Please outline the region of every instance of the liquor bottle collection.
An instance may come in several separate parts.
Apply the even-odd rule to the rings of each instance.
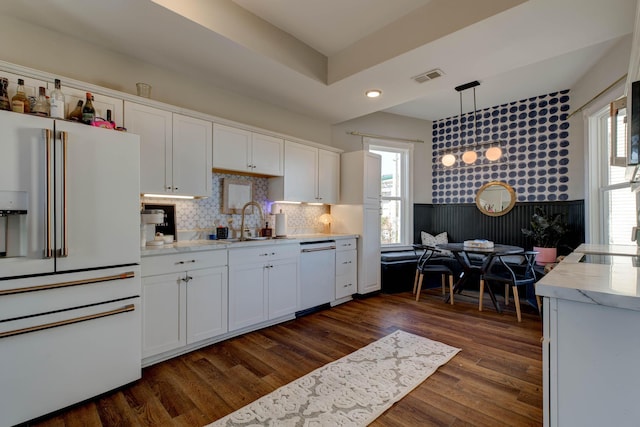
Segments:
[[[61,83],[59,79],[55,79],[55,88],[47,95],[45,87],[40,86],[36,97],[26,95],[24,83],[24,79],[18,79],[16,94],[9,100],[8,91],[9,82],[7,78],[0,77],[0,109],[12,111],[19,113],[37,115],[47,117],[77,121],[89,125],[111,129],[126,131],[124,127],[118,127],[111,117],[111,110],[106,110],[106,118],[98,117],[93,103],[94,99],[93,95],[87,91],[85,100],[78,100],[75,108],[67,113],[65,110],[65,96],[61,89]]]

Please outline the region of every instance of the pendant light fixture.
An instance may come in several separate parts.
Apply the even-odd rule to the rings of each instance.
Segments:
[[[455,87],[455,90],[459,92],[460,102],[460,136],[459,151],[463,152],[461,158],[462,162],[467,165],[471,165],[478,160],[478,149],[484,145],[491,145],[484,153],[484,158],[491,162],[498,160],[502,157],[503,153],[500,141],[491,141],[487,143],[481,143],[478,134],[478,123],[476,97],[476,93],[475,88],[481,84],[477,81],[474,81]],[[463,114],[462,92],[473,87],[473,101],[474,109],[473,113],[474,125],[474,142],[468,147],[464,147],[464,137],[468,126],[465,126],[465,132],[462,127]],[[441,163],[447,167],[453,166],[456,162],[456,156],[450,152],[444,155],[441,159]]]
[[[465,90],[469,88],[473,88],[473,98],[474,110],[473,114],[474,120],[474,145],[478,144],[477,133],[477,115],[476,96],[475,87],[479,85],[479,81],[474,81],[465,85],[457,87],[456,90],[461,87],[464,88],[460,90]],[[472,147],[463,153],[462,158],[463,162],[468,165],[473,164],[477,160],[478,156],[476,151]],[[462,110],[462,102],[461,104],[461,112]],[[461,97],[463,92],[460,92]]]

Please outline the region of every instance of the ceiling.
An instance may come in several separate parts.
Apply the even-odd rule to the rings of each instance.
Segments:
[[[0,6],[1,13],[57,31],[247,96],[334,124],[378,111],[431,120],[457,115],[460,111],[459,97],[454,87],[476,79],[482,84],[476,89],[478,109],[573,87],[581,76],[624,36],[632,32],[637,0],[377,0],[47,0],[3,0]],[[422,83],[415,82],[412,77],[436,68],[442,70],[444,76]],[[376,99],[367,99],[363,93],[370,88],[382,89],[383,95]],[[464,94],[464,112],[472,110],[472,96]]]

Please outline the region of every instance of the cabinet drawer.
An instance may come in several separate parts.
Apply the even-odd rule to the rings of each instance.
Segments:
[[[263,245],[252,247],[233,249],[229,250],[229,265],[238,265],[258,263],[268,261],[299,256],[300,249],[298,244],[284,245],[274,244],[276,245]]]
[[[341,275],[336,277],[336,283],[335,294],[336,299],[339,299],[351,295],[355,294],[357,291],[357,275],[354,270],[351,274]]]
[[[349,238],[347,239],[342,239],[336,240],[336,250],[339,251],[343,251],[354,250],[357,248],[356,243],[356,239],[354,238]]]
[[[353,250],[348,251],[336,252],[336,276],[340,276],[344,275],[349,274],[353,271],[356,271],[357,264],[357,251]]]
[[[144,277],[162,274],[207,268],[227,265],[227,250],[223,249],[215,250],[195,252],[180,254],[161,255],[155,256],[143,257],[141,261],[142,275]]]

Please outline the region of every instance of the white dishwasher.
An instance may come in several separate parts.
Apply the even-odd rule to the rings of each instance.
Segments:
[[[301,301],[299,314],[303,311],[321,307],[335,300],[335,256],[336,246],[334,240],[324,240],[320,241],[313,241],[300,243],[301,254],[300,257],[300,297]]]

